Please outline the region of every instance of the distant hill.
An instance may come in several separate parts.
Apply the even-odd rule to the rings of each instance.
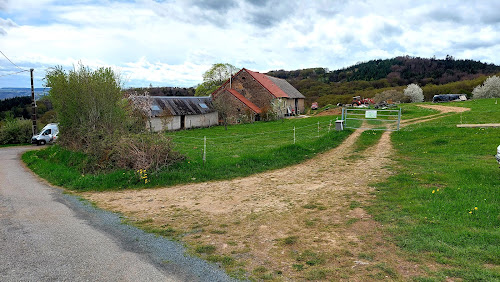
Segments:
[[[326,82],[345,82],[361,80],[364,81],[373,81],[385,79],[391,86],[404,85],[412,83],[417,83],[420,85],[425,85],[430,83],[438,85],[457,81],[474,79],[482,75],[488,75],[500,72],[500,66],[480,62],[472,60],[457,60],[450,56],[445,59],[425,58],[405,56],[382,60],[373,60],[366,62],[359,63],[353,66],[333,71],[329,71],[323,68],[316,68],[288,71],[281,70],[275,71],[271,71],[267,74],[289,80],[300,80],[310,78],[316,78],[321,81]]]
[[[470,94],[473,88],[488,76],[500,73],[500,66],[472,60],[458,60],[449,55],[444,59],[403,56],[390,59],[376,60],[359,63],[353,66],[333,71],[323,68],[313,68],[289,71],[281,70],[271,71],[266,74],[285,79],[305,95],[307,102],[318,101],[325,103],[347,102],[354,95],[360,95],[366,97],[371,97],[381,91],[393,88],[401,89],[411,83],[417,83],[423,88],[427,101],[436,92],[445,94],[450,92]],[[452,84],[452,88],[439,87]],[[427,96],[425,89],[431,89],[434,91],[427,91]]]
[[[139,93],[143,93],[144,91],[148,91],[151,96],[194,96],[195,92],[195,88],[193,87],[186,88],[178,87],[148,87],[144,88],[132,88],[125,90],[128,91],[136,91]]]
[[[31,88],[0,88],[0,100],[2,100],[10,98],[27,96],[31,96]],[[37,98],[48,94],[48,89],[46,88],[35,88],[34,90]]]

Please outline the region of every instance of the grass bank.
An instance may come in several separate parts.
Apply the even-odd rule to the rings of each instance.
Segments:
[[[167,133],[173,140],[176,145],[176,150],[187,156],[186,160],[161,171],[157,172],[147,172],[147,184],[144,180],[144,173],[128,170],[119,170],[107,173],[93,174],[83,174],[82,169],[82,163],[86,161],[85,155],[64,150],[58,146],[51,146],[44,150],[27,152],[23,156],[23,160],[33,171],[53,184],[75,190],[84,191],[96,191],[129,188],[140,188],[173,185],[183,183],[211,181],[245,176],[298,163],[312,157],[316,154],[338,146],[352,131],[346,131],[338,132],[334,131],[334,116],[294,119],[229,126],[227,131],[222,126],[202,129],[189,130]]]
[[[500,144],[500,128],[457,128],[456,125],[462,123],[492,123],[500,121],[500,106],[492,99],[454,103],[445,105],[469,107],[471,111],[452,115],[428,122],[412,125],[392,134],[392,141],[397,153],[397,174],[389,178],[386,182],[377,184],[378,191],[376,200],[369,210],[377,220],[387,226],[398,246],[406,251],[407,258],[422,266],[430,263],[438,266],[426,269],[427,275],[416,280],[444,280],[450,277],[472,281],[498,281],[500,277],[500,170],[494,156],[496,147]]]

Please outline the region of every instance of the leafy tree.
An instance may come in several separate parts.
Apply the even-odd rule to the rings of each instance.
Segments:
[[[234,66],[228,63],[218,63],[212,65],[212,67],[203,74],[203,82],[197,87],[195,92],[195,96],[207,96],[211,94],[227,80],[234,74],[239,70]]]
[[[474,99],[491,98],[500,98],[500,78],[496,76],[492,76],[487,78],[484,84],[476,86],[472,93]]]
[[[59,120],[60,134],[60,141],[62,145],[74,150],[92,151],[93,146],[98,140],[111,135],[123,133],[125,129],[124,122],[126,118],[126,112],[120,104],[122,97],[119,78],[110,68],[100,68],[94,71],[80,64],[67,73],[60,65],[48,71],[45,77],[47,87],[50,87],[49,95]]]
[[[423,90],[416,84],[412,83],[411,85],[410,83],[404,91],[404,95],[409,97],[410,98],[412,103],[419,102],[423,102],[424,100]]]
[[[83,152],[90,158],[82,164],[83,169],[89,172],[116,168],[151,169],[159,170],[175,162],[183,159],[182,155],[173,151],[173,145],[169,137],[159,134],[145,134],[146,124],[139,119],[134,113],[148,114],[151,109],[148,98],[145,103],[135,103],[122,95],[118,76],[109,68],[100,68],[94,71],[80,64],[74,69],[67,72],[60,67],[49,70],[46,75],[47,86],[51,88],[49,94],[58,117],[60,130],[59,141],[62,146],[70,150]]]
[[[0,144],[17,144],[28,143],[31,141],[32,133],[32,121],[27,119],[9,119],[5,121],[4,125],[0,127]]]

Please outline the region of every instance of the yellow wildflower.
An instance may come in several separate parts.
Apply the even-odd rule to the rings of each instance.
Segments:
[[[473,209],[478,210],[478,208],[476,207]]]
[[[432,190],[432,193],[435,193],[435,190]]]

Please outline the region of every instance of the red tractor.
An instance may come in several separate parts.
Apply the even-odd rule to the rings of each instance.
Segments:
[[[352,106],[358,106],[365,105],[374,104],[374,100],[370,98],[361,98],[361,96],[355,96],[354,98],[353,96]]]

